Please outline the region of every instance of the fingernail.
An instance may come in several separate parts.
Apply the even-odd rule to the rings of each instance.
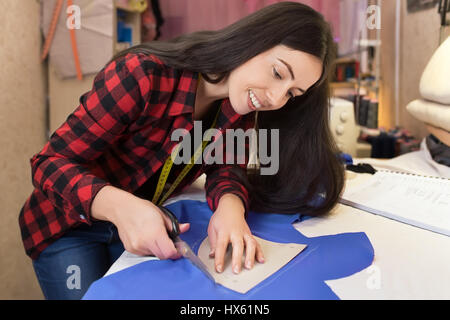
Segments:
[[[222,265],[218,265],[216,268],[216,269],[218,272],[222,272]]]
[[[252,267],[252,266],[251,262],[247,262],[246,264],[246,268],[249,269],[253,268]]]
[[[234,266],[233,270],[235,274],[238,274],[239,272],[239,266],[235,265],[237,266]]]

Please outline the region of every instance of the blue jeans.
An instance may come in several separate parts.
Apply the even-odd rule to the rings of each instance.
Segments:
[[[117,229],[112,223],[103,221],[95,221],[91,226],[84,224],[76,228],[69,231],[45,249],[39,256],[37,260],[33,260],[33,266],[41,288],[46,299],[57,300],[72,300],[81,299],[91,284],[91,283],[100,278],[105,274],[116,259],[121,255],[124,250],[123,245],[118,235]]]

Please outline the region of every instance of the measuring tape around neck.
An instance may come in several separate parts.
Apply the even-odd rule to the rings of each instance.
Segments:
[[[191,159],[190,163],[186,165],[180,174],[175,181],[164,195],[158,203],[158,200],[163,190],[171,170],[173,163],[172,159],[176,157],[180,148],[181,144],[180,144],[173,150],[171,155],[167,158],[163,167],[160,175],[155,193],[151,202],[158,205],[162,205],[166,199],[170,196],[175,189],[195,164],[197,160],[203,152],[206,146],[211,138],[211,132],[202,140],[202,145],[198,147]],[[218,110],[211,128],[215,127],[221,108],[218,109]]]

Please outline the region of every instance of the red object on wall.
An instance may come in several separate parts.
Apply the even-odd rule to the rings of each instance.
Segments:
[[[360,67],[360,63],[361,62],[357,61],[355,63],[355,78],[358,78],[359,74]]]

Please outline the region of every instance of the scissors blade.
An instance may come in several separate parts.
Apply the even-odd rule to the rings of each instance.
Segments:
[[[200,259],[192,250],[188,244],[179,238],[176,240],[175,245],[178,251],[193,264],[203,272],[209,279],[215,283],[216,282],[214,278],[208,270],[207,267]]]

